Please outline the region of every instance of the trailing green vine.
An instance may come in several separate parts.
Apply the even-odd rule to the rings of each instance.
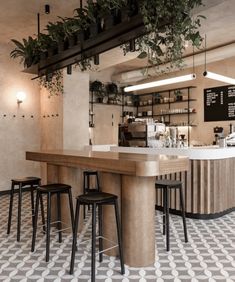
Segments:
[[[52,74],[46,75],[48,76],[43,76],[39,78],[39,82],[40,86],[45,88],[49,93],[48,99],[49,98],[52,96],[63,94],[64,90],[63,83],[63,71],[61,70],[57,70],[59,71],[56,71]]]

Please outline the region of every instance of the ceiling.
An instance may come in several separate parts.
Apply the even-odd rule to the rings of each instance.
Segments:
[[[79,7],[81,1],[77,0],[9,0],[5,1],[1,1],[0,18],[0,44],[12,44],[9,40],[13,38],[20,40],[24,37],[37,34],[37,13],[40,13],[40,29],[43,30],[48,21],[56,21],[58,16],[72,16],[75,8]],[[235,40],[235,0],[204,0],[205,6],[194,11],[194,14],[202,14],[206,16],[206,20],[202,20],[201,35],[207,34],[207,48],[227,43]],[[101,55],[101,64],[100,69],[106,68],[115,65],[116,71],[118,73],[140,68],[144,65],[143,60],[136,59],[137,54],[130,54],[124,57],[120,48],[116,48],[116,49]],[[51,12],[49,15],[45,14],[44,9],[45,4],[49,4],[51,8]],[[191,52],[190,48],[188,52]]]

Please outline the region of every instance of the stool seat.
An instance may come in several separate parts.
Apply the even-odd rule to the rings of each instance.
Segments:
[[[56,184],[48,184],[39,186],[37,189],[38,190],[42,193],[67,193],[70,188],[71,190],[71,186],[70,186],[66,184],[58,183],[54,183]]]
[[[79,200],[81,204],[94,204],[92,203],[101,204],[110,203],[116,200],[117,198],[117,196],[115,195],[103,192],[94,192],[86,194],[85,194],[78,196]]]
[[[66,193],[68,196],[69,207],[70,211],[71,223],[72,231],[74,227],[74,217],[72,197],[71,188],[73,188],[69,185],[60,183],[52,183],[54,184],[49,184],[40,186],[35,190],[37,191],[36,198],[36,202],[35,213],[33,233],[32,240],[31,251],[34,252],[35,248],[36,237],[37,229],[37,225],[39,205],[39,200],[43,198],[41,194],[46,194],[47,204],[47,209],[46,232],[46,262],[50,261],[49,260],[50,248],[50,239],[51,219],[51,206],[52,198],[53,196],[57,198],[56,210],[57,216],[56,223],[58,232],[59,242],[60,244],[62,241],[62,231],[61,210],[62,206],[61,205],[61,194]]]
[[[167,179],[163,180],[157,180],[155,183],[156,188],[159,188],[159,186],[161,186],[160,189],[161,188],[165,186],[165,187],[170,188],[176,188],[181,186],[182,185],[181,181],[175,180],[170,180]]]
[[[34,222],[34,191],[40,184],[41,179],[39,177],[29,176],[31,177],[13,178],[11,181],[11,188],[10,199],[9,208],[8,223],[7,234],[10,234],[12,217],[13,206],[14,194],[17,193],[18,195],[18,205],[17,226],[17,239],[18,243],[20,241],[21,225],[21,219],[22,199],[22,193],[28,189],[22,189],[26,186],[29,186],[25,188],[29,188],[31,195],[31,199],[32,219],[32,226]],[[44,217],[42,203],[41,201],[42,213],[42,220],[44,223]],[[18,190],[14,191],[16,186],[18,186]]]
[[[33,184],[37,185],[38,185],[38,184],[41,180],[40,178],[36,177],[24,177],[22,178],[15,178],[11,180],[15,185],[21,184],[23,186],[28,185],[32,185],[30,184],[35,185]]]

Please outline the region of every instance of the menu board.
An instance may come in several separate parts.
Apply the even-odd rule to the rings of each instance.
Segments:
[[[218,121],[231,120],[235,120],[235,86],[221,86],[223,87],[219,87],[204,89],[204,121]]]

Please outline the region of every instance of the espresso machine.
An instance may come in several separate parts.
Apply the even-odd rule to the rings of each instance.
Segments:
[[[220,127],[216,126],[215,128],[214,126],[214,130],[213,128],[214,132],[215,140],[213,141],[213,145],[218,145],[220,139],[223,139],[224,137],[223,127]]]

